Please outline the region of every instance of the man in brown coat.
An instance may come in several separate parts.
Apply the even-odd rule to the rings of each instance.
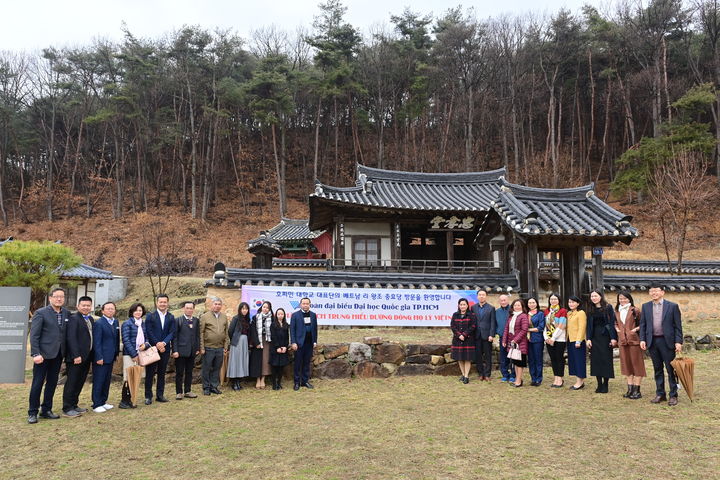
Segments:
[[[212,299],[211,310],[203,314],[200,318],[200,352],[203,356],[202,365],[202,373],[203,391],[204,395],[209,395],[212,393],[219,394],[223,393],[219,390],[220,378],[220,371],[222,366],[224,355],[228,350],[229,346],[228,327],[228,320],[226,315],[221,311],[223,303],[220,298],[215,297]]]

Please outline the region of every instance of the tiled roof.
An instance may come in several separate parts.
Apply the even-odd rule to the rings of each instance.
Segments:
[[[494,210],[508,227],[524,235],[606,237],[619,240],[623,239],[627,241],[639,235],[637,229],[630,224],[632,217],[620,213],[594,195],[593,184],[582,187],[565,189],[555,189],[535,188],[512,184],[502,178],[498,181],[499,195],[491,203]]]
[[[228,268],[226,272],[218,272],[206,285],[236,288],[246,285],[273,285],[334,288],[338,287],[367,288],[471,289],[482,288],[497,292],[506,291],[517,291],[519,285],[517,277],[513,274],[463,275],[455,274],[427,274],[329,271],[315,270],[273,270]]]
[[[491,201],[497,196],[498,189],[497,180],[506,173],[504,168],[485,172],[451,173],[424,173],[386,170],[357,165],[356,187],[333,187],[317,182],[314,194],[310,194],[310,200],[319,199],[344,204],[392,209],[439,211],[465,211],[472,212],[489,210]]]
[[[272,236],[265,232],[262,232],[259,237],[248,241],[248,251],[251,253],[262,250],[270,251],[275,253],[280,256],[281,252],[281,247],[275,240]]]
[[[666,273],[671,271],[667,261],[663,260],[613,260],[603,259],[603,270],[616,270],[642,272],[651,272]],[[681,273],[688,274],[713,275],[720,275],[720,262],[716,261],[682,261]],[[591,261],[588,260],[586,267],[591,268]],[[674,271],[676,267],[676,263],[672,262],[672,270]]]
[[[268,232],[276,242],[293,241],[312,240],[324,233],[324,230],[317,230],[311,231],[308,226],[308,219],[296,219],[282,218],[279,224],[271,228]]]
[[[663,286],[666,291],[699,292],[720,292],[720,276],[695,276],[691,275],[687,276],[678,275],[666,276],[640,276],[628,275],[626,276],[604,276],[604,286],[606,291],[629,290],[633,291],[635,290],[646,291],[652,283],[657,283]]]
[[[326,269],[328,265],[328,259],[310,258],[273,258],[272,264],[275,269],[275,267],[284,268],[321,268]]]
[[[61,275],[62,278],[72,278],[95,279],[112,279],[113,277],[111,271],[104,270],[84,264],[80,264],[79,266],[63,271]]]

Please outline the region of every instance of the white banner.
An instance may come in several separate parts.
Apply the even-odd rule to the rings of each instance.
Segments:
[[[352,288],[320,288],[269,286],[242,286],[242,300],[250,305],[251,314],[255,314],[265,300],[272,304],[273,311],[283,307],[289,317],[295,311],[299,309],[300,301],[304,296],[311,300],[311,310],[316,313],[319,325],[385,326],[449,327],[452,314],[457,310],[457,303],[460,298],[466,298],[471,306],[477,302],[475,290],[431,290]]]

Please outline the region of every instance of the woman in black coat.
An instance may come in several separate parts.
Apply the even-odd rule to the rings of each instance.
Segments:
[[[275,317],[271,326],[271,338],[270,363],[272,370],[273,390],[278,390],[282,389],[281,382],[284,367],[289,364],[288,352],[289,342],[289,328],[286,317],[286,311],[282,308],[278,308],[275,313]]]
[[[613,307],[606,302],[602,293],[595,289],[590,294],[591,305],[588,310],[587,329],[587,347],[591,354],[591,375],[596,377],[598,385],[595,391],[597,393],[608,393],[608,383],[610,378],[614,378],[613,349],[617,344],[617,333],[615,329],[615,313]]]

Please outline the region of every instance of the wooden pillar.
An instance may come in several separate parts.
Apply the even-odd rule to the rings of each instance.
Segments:
[[[564,248],[561,253],[561,295],[566,302],[568,296],[575,295],[582,298],[586,293],[583,287],[583,279],[585,274],[584,253],[584,246]]]
[[[604,288],[604,278],[602,261],[603,249],[602,247],[593,247],[592,264],[592,276],[593,282],[592,288],[603,292]]]
[[[449,230],[446,233],[446,241],[447,245],[446,246],[448,265],[449,268],[452,268],[452,263],[454,259],[454,236],[453,231]]]
[[[538,256],[537,244],[531,239],[529,239],[525,249],[525,256],[526,258],[525,262],[527,281],[527,289],[524,291],[530,296],[536,297],[539,290],[539,279]]]
[[[402,254],[401,249],[401,227],[399,222],[394,222],[393,225],[392,238],[391,240],[393,245],[391,254],[392,264],[399,267]]]
[[[335,235],[334,250],[335,266],[344,266],[344,262],[340,262],[345,259],[345,243],[344,220],[344,216],[340,216],[334,218],[335,226]]]
[[[513,241],[514,247],[513,252],[515,268],[518,273],[520,284],[520,292],[527,293],[530,289],[529,280],[528,282],[529,276],[527,275],[528,269],[528,255],[526,251],[528,246],[520,237],[513,235]]]

